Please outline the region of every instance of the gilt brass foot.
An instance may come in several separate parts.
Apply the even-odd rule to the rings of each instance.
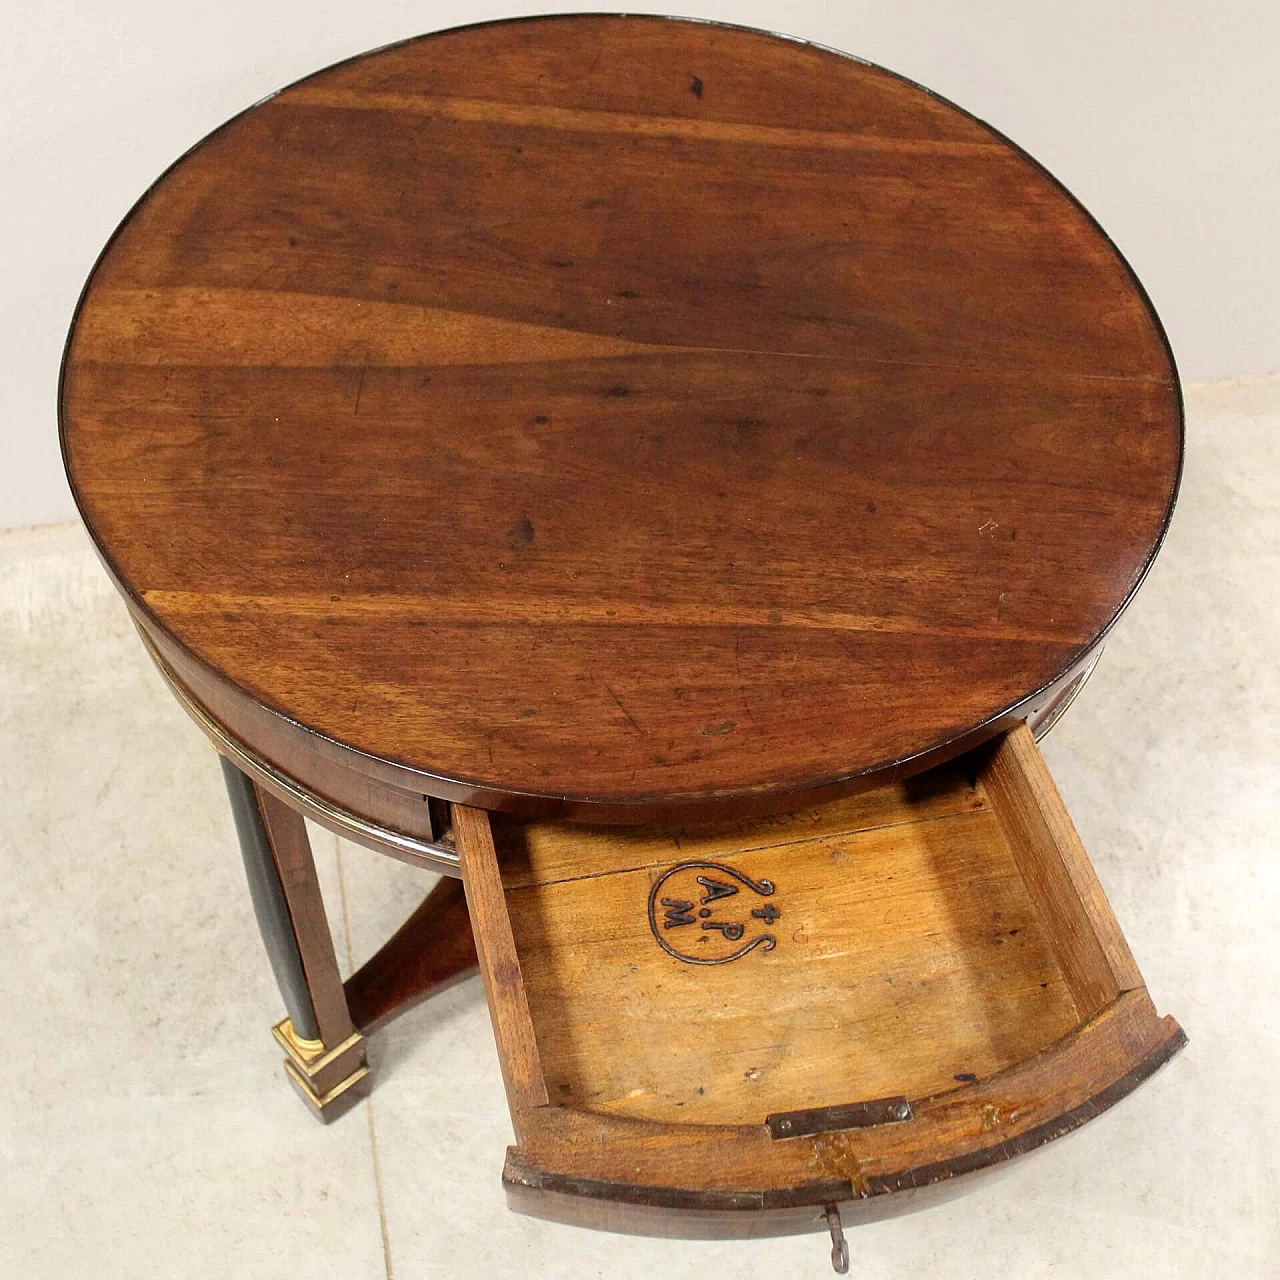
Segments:
[[[286,1074],[295,1089],[322,1123],[328,1123],[346,1111],[367,1092],[370,1073],[365,1057],[365,1038],[355,1031],[346,1039],[329,1050],[321,1042],[297,1036],[288,1017],[273,1028],[273,1035],[286,1053],[284,1064]]]

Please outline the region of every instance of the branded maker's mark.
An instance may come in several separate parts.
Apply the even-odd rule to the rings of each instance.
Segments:
[[[648,917],[653,936],[667,953],[684,962],[695,964],[721,964],[731,962],[758,948],[769,952],[778,944],[775,935],[768,931],[783,913],[771,900],[754,906],[756,899],[742,894],[744,890],[768,900],[775,892],[775,885],[767,879],[754,880],[734,868],[714,862],[688,861],[669,868],[652,886],[648,902]]]

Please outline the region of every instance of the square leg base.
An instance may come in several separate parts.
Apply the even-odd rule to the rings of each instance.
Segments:
[[[290,1019],[286,1018],[273,1028],[273,1035],[286,1053],[284,1066],[287,1078],[315,1116],[323,1123],[328,1123],[347,1111],[357,1100],[368,1092],[371,1074],[365,1058],[365,1039],[356,1031],[343,1042],[329,1049],[320,1042],[304,1039],[294,1032]]]

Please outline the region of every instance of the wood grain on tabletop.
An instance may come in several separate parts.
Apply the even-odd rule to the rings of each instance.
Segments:
[[[1042,169],[979,121],[888,72],[812,47],[734,28],[645,17],[580,16],[494,24],[441,33],[344,63],[266,100],[209,137],[147,193],[95,269],[70,337],[60,410],[68,469],[86,522],[143,623],[195,656],[229,692],[304,725],[355,769],[386,761],[407,788],[501,806],[513,796],[557,797],[653,814],[661,803],[833,786],[961,739],[1081,662],[1135,587],[1165,527],[1180,460],[1180,408],[1173,363],[1145,297],[1105,235]]]

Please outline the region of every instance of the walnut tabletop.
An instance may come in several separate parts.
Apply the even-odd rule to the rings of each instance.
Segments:
[[[451,30],[359,57],[286,88],[218,129],[165,174],[127,217],[93,271],[68,340],[59,407],[67,467],[82,514],[109,570],[156,650],[206,712],[269,761],[303,749],[379,786],[502,809],[633,819],[849,789],[933,764],[1026,715],[1078,673],[1142,580],[1168,523],[1181,463],[1181,401],[1168,344],[1140,284],[1097,224],[1039,164],[982,122],[895,74],[810,45],[719,25],[648,17],[576,16],[505,22]]]

